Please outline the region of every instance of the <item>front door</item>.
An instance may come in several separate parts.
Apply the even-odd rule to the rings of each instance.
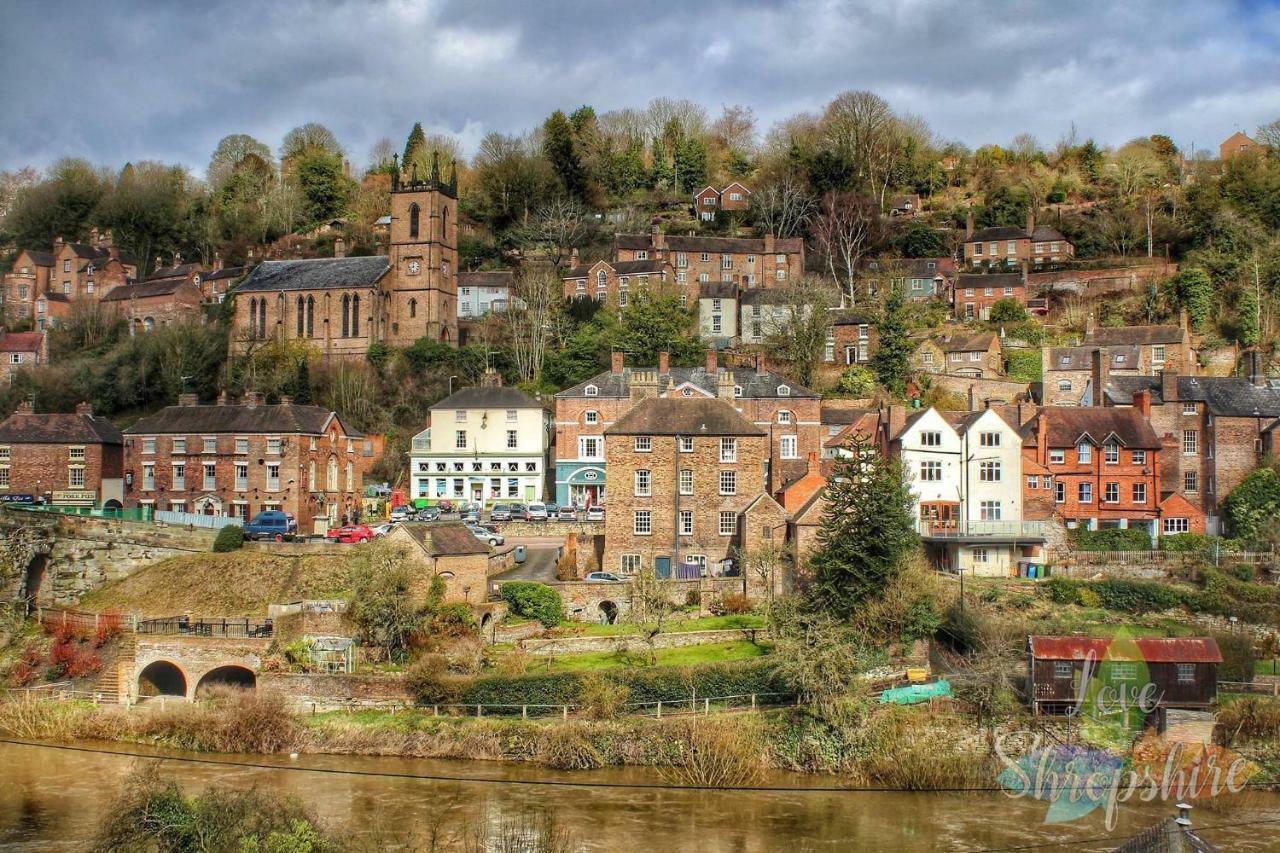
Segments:
[[[660,578],[669,578],[671,574],[672,561],[670,556],[664,555],[655,557],[655,574]]]
[[[483,492],[483,483],[471,483],[471,500],[474,502],[480,503],[484,501]]]

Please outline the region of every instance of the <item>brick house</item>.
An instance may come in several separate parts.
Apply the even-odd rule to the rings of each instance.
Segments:
[[[1198,372],[1197,355],[1186,312],[1181,311],[1178,325],[1133,326],[1129,327],[1098,327],[1091,313],[1087,319],[1083,345],[1094,347],[1138,347],[1137,372],[1146,375],[1152,375],[1167,367],[1187,374]]]
[[[788,479],[786,471],[802,466],[809,452],[821,451],[820,395],[768,371],[759,362],[755,368],[720,368],[715,350],[708,352],[705,366],[690,368],[670,367],[666,354],[661,354],[657,367],[627,368],[623,353],[613,353],[611,369],[556,394],[555,439],[556,502],[587,507],[605,502],[607,467],[604,437],[606,430],[646,398],[718,399],[728,403],[767,436],[768,481],[780,484]]]
[[[314,519],[327,518],[329,523],[360,506],[363,475],[375,460],[366,454],[364,434],[347,428],[334,412],[315,406],[293,404],[285,397],[279,404],[264,405],[259,394],[248,392],[239,405],[221,396],[217,405],[200,405],[194,393],[180,395],[179,404],[143,418],[126,430],[126,505],[250,519],[263,510],[281,510],[294,515],[302,532],[312,532]]]
[[[657,259],[636,261],[616,262],[602,260],[589,264],[576,264],[564,278],[564,294],[566,298],[588,297],[624,309],[632,296],[641,290],[655,289],[673,279],[670,263]],[[697,291],[693,290],[691,298],[689,288],[680,288],[682,305],[688,307],[691,299],[696,299]]]
[[[1074,247],[1065,236],[1052,227],[1036,224],[1034,211],[1028,211],[1025,229],[1014,226],[998,226],[975,230],[972,211],[968,216],[963,247],[963,257],[965,264],[972,267],[1009,268],[1025,264],[1042,265],[1069,262],[1074,258]]]
[[[30,402],[22,402],[14,414],[0,424],[0,494],[10,501],[22,496],[55,505],[106,507],[123,507],[124,450],[122,433],[113,425],[95,414],[87,403],[77,405],[75,413],[35,413]]]
[[[67,242],[61,236],[55,239],[51,252],[23,250],[16,257],[11,271],[3,279],[4,314],[10,324],[27,319],[38,329],[55,327],[69,318],[71,302],[81,299],[96,299],[137,277],[136,265],[124,262],[113,242],[111,231],[100,231],[95,228],[90,231],[90,243]]]
[[[659,225],[654,223],[649,234],[620,234],[615,237],[613,256],[615,261],[663,260],[669,263],[674,271],[676,288],[715,281],[729,281],[746,288],[782,286],[801,277],[804,272],[805,254],[804,241],[800,238],[777,239],[772,235],[756,238],[709,237],[664,234]]]
[[[1028,303],[1025,269],[1022,273],[958,274],[952,293],[952,316],[957,320],[989,320],[992,307],[1002,299],[1012,299],[1025,307]]]
[[[130,335],[153,331],[157,327],[182,323],[203,322],[203,306],[205,299],[200,286],[184,275],[127,284],[114,288],[100,299],[103,305],[115,307],[126,322]]]
[[[272,340],[308,342],[328,359],[362,358],[375,341],[403,348],[424,337],[452,345],[457,344],[457,172],[444,180],[435,165],[428,180],[392,174],[391,200],[392,215],[387,256],[345,257],[340,241],[335,242],[334,258],[262,262],[232,293],[235,308],[230,347],[240,355]]]
[[[743,511],[767,490],[768,435],[722,399],[674,396],[645,398],[605,431],[605,457],[609,471],[603,569],[629,574],[652,567],[662,577],[720,574],[739,541]]]
[[[1140,352],[1139,345],[1105,347],[1093,346],[1051,347],[1047,345],[1042,347],[1043,404],[1051,406],[1102,405],[1101,397],[1113,376],[1139,376]]]
[[[867,366],[874,356],[879,343],[878,316],[868,311],[845,309],[833,311],[832,324],[824,351],[823,363],[819,367],[819,372],[833,379],[848,366],[857,365]],[[824,371],[823,366],[834,366]]]
[[[47,362],[47,340],[46,333],[38,331],[32,332],[7,332],[0,326],[0,383],[6,385],[11,384],[17,371],[32,369]]]
[[[490,551],[487,545],[479,540],[461,523],[434,523],[427,524],[398,525],[385,537],[388,544],[405,548],[413,575],[410,588],[412,598],[420,603],[426,601],[432,581],[437,575],[445,580],[445,603],[484,603],[487,595],[487,578]]]
[[[913,369],[920,372],[971,378],[991,378],[1004,376],[1003,351],[999,336],[992,332],[974,332],[959,331],[921,340],[911,354],[910,363]]]
[[[925,301],[937,298],[943,299],[950,304],[952,289],[956,274],[955,261],[949,257],[930,258],[902,258],[872,259],[865,262],[862,271],[862,277],[867,295],[874,298],[889,287],[895,288],[906,297],[918,301]]]
[[[11,270],[3,279],[3,290],[4,324],[11,325],[33,318],[36,299],[48,290],[48,286],[54,266],[54,255],[49,253],[23,249],[15,258]]]
[[[1219,159],[1224,160],[1246,152],[1263,150],[1265,147],[1242,132],[1238,130],[1219,145]]]
[[[702,221],[714,221],[719,211],[741,211],[749,208],[751,191],[735,180],[721,190],[709,185],[693,195],[693,209],[696,217]]]
[[[1042,408],[1029,424],[1023,450],[1025,456],[1050,474],[1053,491],[1054,515],[1068,527],[1142,527],[1155,539],[1163,532],[1159,524],[1163,496],[1161,469],[1164,445],[1150,423],[1151,401],[1149,392],[1138,393],[1131,408]],[[1167,532],[1205,532],[1205,517],[1199,512],[1180,529]]]
[[[224,267],[220,257],[215,256],[215,260],[212,268],[204,272],[195,283],[200,287],[205,303],[222,303],[237,280],[241,278],[249,272],[249,267]]]
[[[921,197],[917,194],[904,194],[891,197],[889,209],[889,215],[895,217],[914,218],[922,212],[922,206]]]

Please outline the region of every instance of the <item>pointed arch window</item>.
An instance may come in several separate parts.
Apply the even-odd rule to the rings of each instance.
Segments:
[[[314,337],[314,323],[315,301],[313,296],[308,296],[306,302],[306,337]]]
[[[257,338],[256,317],[257,298],[251,298],[248,303],[249,307],[249,335],[251,339]]]
[[[350,336],[349,314],[350,306],[350,296],[344,293],[342,300],[341,312],[342,318],[341,337],[345,338]]]
[[[305,336],[306,329],[305,326],[305,303],[302,296],[298,296],[296,302],[296,336],[300,338]]]
[[[267,334],[266,308],[267,300],[263,298],[258,301],[258,315],[259,337],[265,338]]]
[[[351,302],[351,333],[352,337],[360,337],[359,324],[359,308],[360,300],[358,295],[353,295]]]
[[[445,239],[447,235],[448,215],[449,211],[447,205],[442,209],[441,222],[441,239]]]
[[[416,299],[410,299],[408,307],[409,307],[409,318],[416,318],[417,304]]]
[[[409,208],[409,238],[418,238],[419,234],[419,227],[420,209],[418,203],[412,203]]]

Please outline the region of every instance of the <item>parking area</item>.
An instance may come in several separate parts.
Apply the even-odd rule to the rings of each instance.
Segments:
[[[523,580],[543,582],[555,581],[562,540],[554,537],[516,537],[508,540],[508,544],[526,547],[526,561],[517,564],[510,570],[494,576],[490,580]]]

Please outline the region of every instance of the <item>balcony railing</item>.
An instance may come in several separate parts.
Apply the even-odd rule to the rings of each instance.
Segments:
[[[975,521],[954,520],[950,521],[920,521],[919,532],[923,537],[937,539],[1010,538],[1044,539],[1047,524],[1043,521]]]

